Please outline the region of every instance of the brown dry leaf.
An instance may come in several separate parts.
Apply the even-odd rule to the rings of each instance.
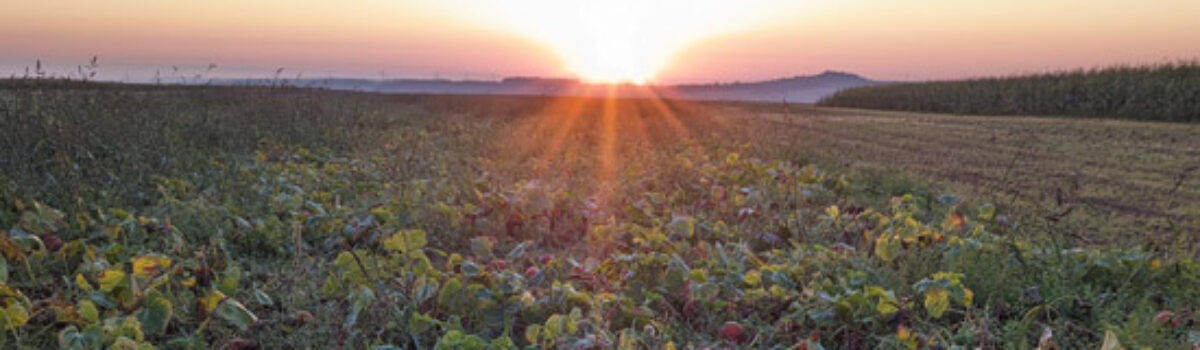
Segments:
[[[1115,333],[1110,330],[1105,332],[1104,340],[1101,346],[1100,350],[1123,350],[1125,349],[1121,344]]]
[[[1037,350],[1057,350],[1058,348],[1053,341],[1053,331],[1050,327],[1046,327],[1043,331],[1039,339]]]

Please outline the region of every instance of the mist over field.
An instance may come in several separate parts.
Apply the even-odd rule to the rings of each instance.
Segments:
[[[383,93],[410,94],[518,95],[551,96],[583,96],[598,97],[613,96],[623,98],[664,98],[696,100],[812,103],[847,88],[887,84],[883,82],[874,81],[849,73],[827,71],[820,74],[751,82],[716,82],[708,84],[653,85],[648,88],[634,84],[619,85],[612,92],[603,84],[593,84],[574,79],[527,77],[511,77],[496,81],[480,81],[437,79],[402,79],[386,80],[364,79],[297,79],[287,80],[271,79],[225,80],[205,81],[206,84],[245,86],[270,86],[285,85],[302,87]]]

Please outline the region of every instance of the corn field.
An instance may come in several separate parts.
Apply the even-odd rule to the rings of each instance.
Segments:
[[[1097,69],[1060,72],[1024,76],[998,77],[953,81],[938,81],[906,83],[848,89],[822,99],[817,104],[827,106],[980,115],[1028,115],[1118,118],[1122,119],[1185,122],[1200,122],[1200,62],[1189,61],[1178,63],[1144,66],[1121,66]]]

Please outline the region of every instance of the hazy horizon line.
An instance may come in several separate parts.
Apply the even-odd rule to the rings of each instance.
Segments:
[[[348,80],[389,81],[409,80],[416,81],[478,82],[501,82],[506,79],[521,78],[549,80],[574,80],[582,83],[603,85],[608,83],[587,81],[583,78],[557,74],[497,73],[468,72],[452,74],[444,74],[440,72],[424,73],[402,73],[390,75],[381,69],[379,77],[368,74],[347,72],[294,70],[284,66],[271,68],[244,65],[224,66],[218,63],[161,65],[127,62],[107,63],[97,56],[93,56],[99,58],[97,66],[89,66],[90,60],[83,60],[81,64],[63,64],[48,60],[36,59],[31,63],[23,65],[14,61],[6,62],[0,61],[0,78],[33,78],[37,76],[36,67],[40,64],[43,78],[53,78],[121,83],[154,83],[194,85],[201,81],[221,80],[225,81],[250,80]],[[704,80],[700,79],[653,79],[643,85],[702,85],[751,83],[816,76],[827,73],[843,73],[878,82],[917,82],[969,80],[1066,73],[1120,68],[1155,67],[1178,65],[1200,65],[1200,56],[1183,58],[1165,58],[1157,61],[1135,62],[1124,62],[1067,68],[1048,67],[1038,70],[1017,71],[1000,74],[967,75],[950,78],[925,78],[877,79],[852,70],[828,68],[809,73],[797,73],[757,78]],[[104,67],[113,65],[128,68],[121,72],[105,71]],[[85,79],[78,75],[92,73],[96,74]],[[621,82],[617,84],[634,84],[631,82]]]

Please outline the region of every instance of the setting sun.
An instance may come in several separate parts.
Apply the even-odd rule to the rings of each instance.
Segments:
[[[761,11],[766,1],[734,2],[718,1],[681,1],[675,0],[650,2],[631,0],[603,1],[544,1],[530,0],[493,4],[494,8],[482,11],[486,22],[504,30],[533,39],[556,53],[563,62],[564,70],[590,82],[609,83],[643,83],[653,80],[657,74],[669,64],[678,52],[712,35],[734,31],[749,26],[765,16],[766,11]]]

